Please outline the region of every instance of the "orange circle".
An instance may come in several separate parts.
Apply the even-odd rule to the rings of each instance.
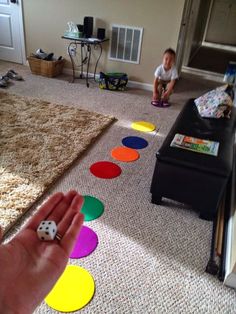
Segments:
[[[139,159],[139,153],[134,149],[126,147],[120,146],[112,149],[111,154],[112,157],[117,160],[125,162],[131,162],[136,160]]]

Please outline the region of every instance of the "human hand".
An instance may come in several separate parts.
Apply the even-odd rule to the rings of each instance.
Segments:
[[[162,97],[164,101],[167,101],[169,97],[170,93],[167,91],[164,92]]]
[[[70,254],[74,246],[78,234],[83,223],[83,214],[80,213],[83,203],[83,197],[75,191],[70,191],[65,195],[61,193],[57,193],[50,197],[41,207],[22,230],[8,243],[0,246],[0,283],[0,313],[23,313],[25,314],[33,312],[51,290],[65,268]],[[42,220],[53,220],[57,223],[58,232],[62,237],[61,241],[56,240],[50,241],[42,241],[38,238],[36,230]]]

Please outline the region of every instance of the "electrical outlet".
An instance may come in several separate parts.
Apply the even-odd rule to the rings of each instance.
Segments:
[[[76,48],[74,47],[68,47],[68,54],[72,56],[72,57],[76,56]]]

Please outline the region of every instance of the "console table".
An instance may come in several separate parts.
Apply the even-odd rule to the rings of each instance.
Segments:
[[[163,197],[168,198],[191,205],[193,209],[199,212],[201,218],[209,220],[214,220],[221,200],[232,171],[235,135],[235,129],[236,113],[233,106],[230,119],[225,118],[217,119],[207,119],[200,116],[194,103],[194,99],[190,99],[186,104],[180,113],[161,147],[156,155],[156,164],[151,184],[152,202],[159,205]],[[178,133],[198,138],[220,142],[218,156],[211,156],[169,146],[176,133]]]
[[[73,74],[71,83],[73,83],[76,78],[84,78],[83,71],[84,64],[86,67],[86,72],[85,76],[86,82],[86,86],[89,87],[89,81],[88,83],[91,54],[92,49],[95,50],[99,50],[99,53],[96,60],[93,75],[94,81],[95,79],[98,63],[102,54],[103,49],[102,47],[103,43],[109,40],[108,38],[101,40],[93,38],[76,38],[68,36],[62,36],[62,38],[70,41],[68,45],[68,53],[70,57],[72,65],[72,68]],[[80,50],[80,59],[79,61],[76,57],[79,46]],[[80,69],[80,73],[79,77],[76,77],[76,68]]]

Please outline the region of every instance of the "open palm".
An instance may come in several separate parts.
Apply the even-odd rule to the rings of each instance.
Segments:
[[[64,270],[83,222],[83,216],[80,212],[83,202],[83,197],[73,190],[65,195],[61,193],[57,193],[52,196],[48,200],[30,220],[26,226],[8,243],[0,246],[0,313],[32,313],[50,291]],[[62,237],[61,241],[56,240],[50,241],[41,241],[38,237],[36,231],[38,226],[42,220],[53,220],[56,222],[58,231]]]

